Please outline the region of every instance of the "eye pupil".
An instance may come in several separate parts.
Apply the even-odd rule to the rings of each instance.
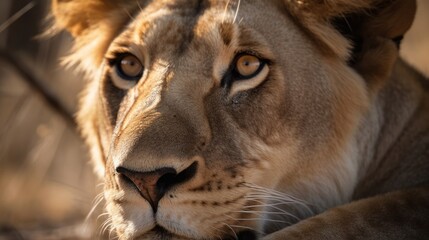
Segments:
[[[116,67],[119,74],[124,80],[130,80],[132,81],[137,80],[142,76],[143,70],[143,66],[140,62],[138,58],[133,55],[129,54],[125,56],[119,61],[119,62]]]
[[[243,55],[238,58],[238,59],[236,63],[236,70],[239,75],[244,78],[250,77],[251,76],[255,74],[259,71],[262,64],[262,63],[260,59],[252,55]]]

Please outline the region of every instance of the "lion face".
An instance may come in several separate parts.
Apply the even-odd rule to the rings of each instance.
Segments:
[[[249,230],[262,234],[287,226],[316,211],[342,202],[350,196],[357,173],[354,165],[352,136],[367,106],[368,96],[364,81],[345,61],[341,46],[330,53],[314,40],[286,11],[278,1],[145,1],[132,7],[120,2],[94,4],[108,17],[103,17],[101,13],[86,14],[95,18],[76,23],[76,16],[68,12],[65,23],[78,41],[76,58],[88,66],[93,77],[82,100],[79,121],[90,146],[98,170],[105,180],[104,194],[113,226],[121,239],[164,239],[173,238],[212,239],[232,237]],[[340,44],[349,44],[337,33],[335,41]],[[305,203],[296,199],[305,199]]]
[[[335,89],[338,84],[316,57],[322,57],[291,22],[273,6],[261,4],[243,3],[237,17],[232,6],[225,11],[225,4],[157,4],[147,6],[111,43],[106,54],[107,62],[102,74],[100,93],[107,123],[98,127],[110,130],[103,137],[108,144],[105,175],[107,207],[117,231],[125,238],[169,234],[196,239],[230,236],[247,228],[262,232],[263,209],[259,206],[268,201],[264,188],[273,189],[282,178],[297,174],[309,155],[314,154],[319,142],[331,141],[334,126],[350,124],[341,122],[335,108],[341,108],[342,101],[346,101],[341,90]],[[288,25],[287,32],[273,34],[273,26]],[[360,99],[361,81],[356,79],[356,92],[350,93]],[[252,15],[262,6],[267,14]],[[350,114],[357,114],[352,102]]]

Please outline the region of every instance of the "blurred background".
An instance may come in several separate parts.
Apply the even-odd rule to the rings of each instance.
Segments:
[[[60,57],[66,55],[70,48],[70,37],[64,33],[47,39],[38,37],[47,26],[46,18],[48,14],[50,1],[46,0],[31,1],[27,0],[0,0],[0,240],[7,239],[85,239],[108,238],[108,233],[100,235],[104,218],[96,218],[102,213],[103,203],[99,204],[93,214],[88,214],[96,204],[96,197],[103,189],[93,172],[86,149],[70,118],[76,110],[79,92],[84,82],[82,76],[65,69],[58,64]],[[419,7],[414,25],[405,37],[400,54],[410,63],[429,77],[429,1],[419,0]]]
[[[50,1],[46,0],[31,1],[27,0],[0,0],[0,209],[0,240],[7,239],[95,239],[100,231],[99,227],[104,221],[96,219],[103,207],[102,202],[96,212],[85,221],[87,215],[95,204],[95,195],[103,190],[93,172],[86,149],[70,118],[76,110],[78,94],[83,85],[82,77],[60,66],[60,56],[66,55],[70,47],[70,39],[67,33],[44,39],[39,36],[48,26],[47,16],[49,11]],[[40,91],[50,93],[52,98],[46,99],[41,97]],[[13,65],[14,60],[18,62],[23,69],[17,69]],[[42,90],[35,87],[42,86]]]

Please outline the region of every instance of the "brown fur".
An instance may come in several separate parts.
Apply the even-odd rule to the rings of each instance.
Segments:
[[[242,231],[250,229],[263,239],[380,239],[428,237],[429,131],[429,94],[422,84],[424,78],[398,59],[398,50],[392,39],[404,34],[411,24],[415,9],[415,0],[329,0],[313,1],[299,0],[242,1],[189,0],[119,1],[83,0],[75,1],[53,0],[53,12],[57,20],[57,27],[67,29],[75,39],[75,46],[68,63],[80,65],[88,74],[89,82],[81,102],[78,121],[91,152],[98,174],[104,179],[106,204],[112,225],[120,239],[213,239],[234,237]],[[194,164],[198,167],[192,178],[171,188],[160,200],[155,215],[150,205],[116,169],[121,167],[140,172],[149,172],[168,167],[180,173]],[[124,51],[134,54],[146,68],[142,78],[130,89],[119,89],[111,79],[119,78],[107,60]],[[223,85],[224,77],[239,52],[252,54],[268,62],[260,74],[249,80],[236,80],[229,86]]]

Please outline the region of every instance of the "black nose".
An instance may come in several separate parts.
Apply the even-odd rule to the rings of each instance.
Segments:
[[[131,170],[121,167],[116,168],[116,171],[120,174],[127,180],[131,182],[138,190],[141,196],[149,202],[153,209],[155,213],[158,207],[158,203],[167,191],[174,186],[187,181],[191,179],[195,175],[197,168],[197,162],[195,162],[187,168],[181,172],[177,174],[177,171],[173,168],[168,168],[168,167],[157,169],[153,171],[147,172],[140,172]]]

